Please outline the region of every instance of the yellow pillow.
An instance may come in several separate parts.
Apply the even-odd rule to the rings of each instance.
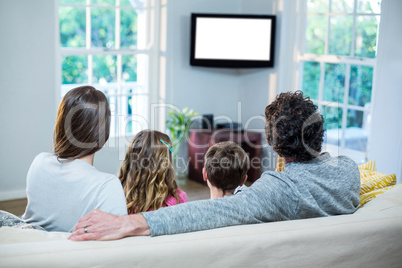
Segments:
[[[371,191],[394,185],[396,184],[396,174],[387,175],[383,173],[376,171],[375,162],[376,161],[372,160],[363,164],[358,167],[360,172],[361,183],[360,194],[361,195],[371,192]]]
[[[359,170],[361,171],[365,170],[372,171],[376,171],[375,162],[376,161],[372,160],[368,162],[358,166]]]
[[[277,162],[276,170],[274,171],[280,172],[284,170],[285,169],[285,165],[283,159],[283,158],[278,155]]]
[[[391,174],[391,175],[380,176],[380,177],[366,182],[361,184],[360,193],[360,195],[365,194],[374,190],[377,190],[386,187],[391,186],[396,184],[396,176],[395,174]]]
[[[365,184],[366,183],[380,178],[386,176],[386,174],[377,171],[361,170],[360,171],[361,184]]]
[[[372,160],[368,162],[358,166],[360,174],[361,179],[361,183],[362,185],[370,181],[386,176],[386,174],[379,172],[376,171],[375,162],[376,161]]]
[[[395,187],[397,185],[394,185],[386,187],[376,190],[363,194],[360,195],[360,202],[358,208],[362,207],[362,206],[378,196]],[[397,184],[400,185],[402,184],[402,183]]]

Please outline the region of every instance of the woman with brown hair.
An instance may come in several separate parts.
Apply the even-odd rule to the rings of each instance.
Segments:
[[[22,217],[26,222],[39,225],[49,231],[72,231],[79,218],[94,209],[99,209],[117,215],[127,215],[126,205],[123,190],[118,178],[114,175],[100,172],[93,165],[95,153],[101,149],[109,138],[110,122],[110,110],[108,102],[104,94],[90,86],[82,86],[71,90],[65,95],[60,104],[54,131],[53,153],[40,153],[33,161],[27,175],[27,194],[28,202],[25,213]]]
[[[172,158],[172,145],[169,137],[162,132],[150,130],[145,130],[140,132],[134,137],[129,146],[118,176],[122,183],[126,199],[128,213],[133,214],[147,211],[156,210],[162,207],[175,205],[181,203],[187,202],[187,196],[185,192],[179,189],[175,180],[175,173]]]

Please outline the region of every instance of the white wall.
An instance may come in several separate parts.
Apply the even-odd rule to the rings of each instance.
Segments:
[[[274,95],[275,97],[277,90],[277,76],[278,66],[280,65],[279,56],[281,50],[279,45],[281,33],[280,28],[280,16],[277,11],[277,1],[273,0],[260,1],[258,0],[243,0],[241,9],[244,14],[268,14],[277,15],[276,26],[276,37],[274,57],[274,68],[248,69],[244,69],[240,70],[239,98],[242,103],[242,123],[247,129],[264,132],[264,127],[265,123],[264,114],[265,108],[270,101],[270,96]]]
[[[2,62],[0,66],[0,91],[2,100],[0,107],[0,168],[1,172],[0,183],[0,200],[21,197],[25,196],[25,180],[28,169],[34,157],[40,152],[51,150],[53,125],[55,121],[55,88],[56,84],[55,61],[55,47],[54,0],[15,0],[13,1],[0,1],[0,58]]]
[[[376,160],[377,170],[388,174],[392,173],[396,173],[398,181],[402,183],[402,96],[402,36],[401,32],[402,18],[400,13],[402,9],[402,1],[383,0],[382,5],[382,13],[380,25],[380,31],[378,43],[377,59],[377,63],[374,80],[374,95],[373,110],[371,126],[371,132],[369,138],[369,158]]]
[[[199,1],[177,0],[168,0],[167,10],[168,14],[167,37],[167,68],[166,81],[167,101],[181,108],[188,106],[201,114],[212,113],[216,116],[229,116],[232,120],[237,121],[237,102],[239,99],[239,75],[237,70],[197,67],[190,66],[190,13],[240,13],[240,0],[207,0]]]

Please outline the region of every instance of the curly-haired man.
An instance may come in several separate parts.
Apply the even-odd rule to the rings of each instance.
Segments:
[[[103,240],[118,239],[126,236],[139,235],[158,235],[179,233],[202,230],[235,225],[299,219],[344,214],[353,213],[359,203],[360,178],[357,165],[346,156],[332,157],[327,153],[321,153],[321,146],[323,141],[324,123],[323,117],[317,112],[317,108],[309,98],[304,98],[302,92],[289,93],[281,93],[265,110],[266,124],[265,129],[268,142],[273,148],[285,161],[285,170],[281,172],[268,171],[263,173],[260,178],[250,187],[235,195],[227,197],[188,203],[176,206],[163,208],[156,211],[126,216],[115,216],[96,210],[85,216],[78,223],[70,239],[75,240]],[[86,226],[87,233],[83,233]]]

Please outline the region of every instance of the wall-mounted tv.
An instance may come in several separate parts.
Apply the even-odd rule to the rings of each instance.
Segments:
[[[249,15],[227,14],[209,14],[191,13],[191,47],[190,64],[194,66],[236,68],[274,67],[275,26],[276,17],[272,15]]]

